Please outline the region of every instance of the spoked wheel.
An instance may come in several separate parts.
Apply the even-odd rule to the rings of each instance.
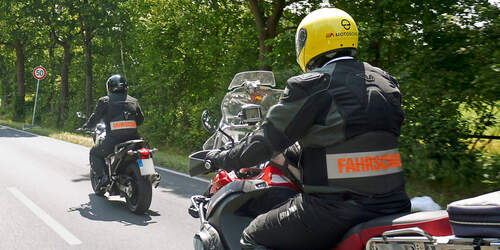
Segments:
[[[152,188],[151,181],[143,176],[140,175],[137,163],[133,163],[128,165],[125,172],[130,177],[126,184],[126,191],[125,193],[126,203],[129,210],[136,214],[144,214],[149,208],[151,203],[152,197]]]
[[[93,189],[95,194],[98,196],[104,196],[105,192],[106,192],[104,188],[97,190],[97,184],[98,184],[100,179],[97,175],[95,171],[92,167],[90,167],[90,171],[89,175],[91,183]]]

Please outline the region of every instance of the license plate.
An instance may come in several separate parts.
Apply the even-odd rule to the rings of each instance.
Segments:
[[[152,158],[148,158],[150,159],[138,159],[138,163],[141,174],[142,175],[151,175],[155,173],[155,171],[154,166]]]

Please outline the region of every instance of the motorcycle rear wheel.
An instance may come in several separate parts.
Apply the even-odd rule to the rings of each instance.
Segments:
[[[150,179],[140,175],[139,168],[135,162],[130,164],[126,167],[125,172],[130,178],[128,185],[132,186],[132,193],[130,197],[127,195],[125,196],[128,209],[132,212],[136,214],[143,214],[148,211],[151,203],[152,197],[152,185]]]

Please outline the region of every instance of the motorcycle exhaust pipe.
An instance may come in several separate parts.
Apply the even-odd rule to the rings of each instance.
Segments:
[[[155,173],[155,174],[151,176],[151,180],[152,186],[155,186],[153,187],[157,188],[161,180],[161,175],[160,175],[157,173]]]

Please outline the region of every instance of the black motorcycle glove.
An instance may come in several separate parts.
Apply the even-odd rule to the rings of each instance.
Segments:
[[[205,158],[206,162],[208,162],[211,166],[211,171],[215,170],[216,169],[223,169],[225,159],[228,152],[228,150],[223,151],[219,150],[213,150],[209,152],[208,152]]]

